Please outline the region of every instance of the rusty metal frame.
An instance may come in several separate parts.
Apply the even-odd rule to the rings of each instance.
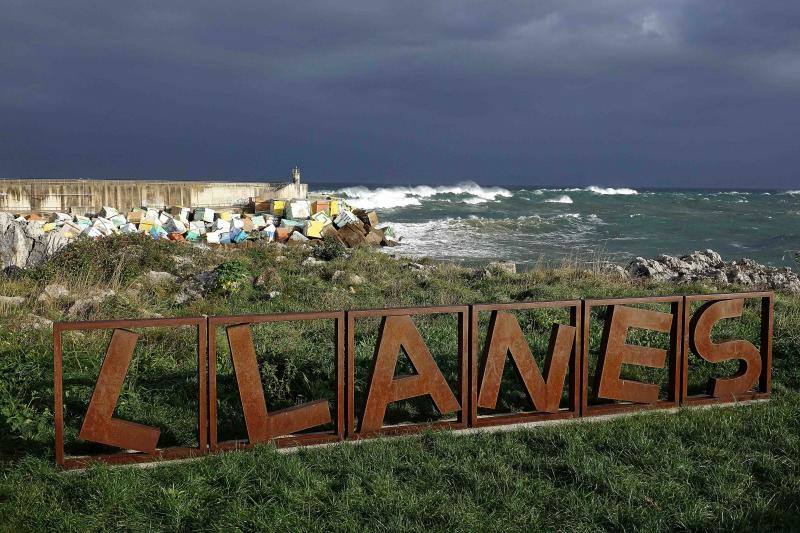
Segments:
[[[579,417],[581,408],[581,382],[582,370],[581,366],[582,340],[582,300],[563,300],[558,301],[524,302],[488,304],[477,304],[470,306],[470,351],[469,356],[470,366],[470,393],[469,410],[471,427],[480,427]],[[513,413],[500,413],[493,415],[478,415],[479,376],[482,356],[479,352],[478,339],[478,325],[479,313],[498,311],[523,311],[544,308],[565,308],[570,310],[570,325],[576,328],[574,344],[568,369],[568,386],[569,407],[554,413],[533,410]]]
[[[363,309],[347,311],[346,316],[347,324],[346,328],[347,342],[346,358],[347,390],[346,419],[346,435],[348,439],[359,439],[385,435],[398,435],[418,432],[427,428],[436,429],[464,429],[468,426],[469,391],[468,330],[469,306],[445,306],[375,309]],[[355,337],[356,319],[361,318],[378,318],[429,315],[434,314],[456,314],[458,318],[458,378],[456,386],[458,390],[457,398],[461,408],[455,420],[448,420],[424,423],[402,424],[382,427],[378,431],[358,432],[355,423],[355,392],[354,388],[355,370]],[[372,374],[368,380],[372,382]]]
[[[681,381],[682,341],[684,334],[683,321],[684,296],[655,296],[650,297],[615,298],[607,299],[584,299],[582,312],[583,322],[583,347],[581,355],[582,378],[581,393],[581,416],[593,416],[618,413],[624,411],[672,408],[678,406],[680,401]],[[668,398],[651,404],[640,404],[624,402],[596,405],[589,404],[589,360],[590,344],[591,308],[620,305],[625,306],[658,303],[670,304],[673,317],[673,323],[670,335],[670,345],[667,351],[667,358],[666,365],[668,373]]]
[[[207,321],[205,317],[193,317],[189,318],[174,318],[57,322],[53,324],[54,386],[55,463],[65,469],[83,468],[94,462],[103,462],[111,464],[131,464],[184,458],[202,455],[207,452],[207,350]],[[198,447],[172,447],[156,449],[155,453],[136,452],[132,453],[123,452],[111,454],[100,454],[92,456],[65,456],[64,449],[63,355],[62,333],[68,331],[105,330],[125,328],[143,329],[170,326],[175,327],[195,326],[198,332],[197,355],[198,379]]]
[[[690,324],[693,314],[690,304],[700,302],[705,303],[715,301],[738,299],[761,299],[761,330],[759,351],[762,359],[762,366],[758,384],[758,389],[737,397],[738,401],[769,398],[771,394],[772,368],[772,350],[774,326],[774,307],[775,295],[773,291],[752,291],[750,292],[691,295],[685,297],[683,324],[683,353],[681,369],[681,403],[685,405],[699,405],[721,403],[730,403],[729,399],[715,398],[708,394],[688,396],[689,356],[691,352],[689,336]]]
[[[209,391],[208,395],[209,445],[211,452],[248,448],[252,446],[247,440],[239,440],[219,442],[217,432],[217,367],[216,332],[218,327],[246,324],[258,324],[282,322],[321,320],[334,320],[333,346],[335,350],[336,366],[336,430],[332,432],[314,432],[295,434],[278,437],[271,440],[278,448],[300,445],[320,444],[340,441],[344,438],[345,418],[345,396],[344,391],[345,369],[344,327],[345,323],[345,313],[341,311],[329,312],[306,312],[275,314],[262,314],[208,317],[208,359]]]

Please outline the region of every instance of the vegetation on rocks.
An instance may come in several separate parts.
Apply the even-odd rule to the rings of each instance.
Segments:
[[[210,249],[125,236],[71,244],[45,264],[13,277],[0,277],[0,318],[0,529],[298,529],[628,529],[718,529],[789,528],[800,518],[800,365],[800,297],[779,293],[775,306],[774,401],[764,404],[708,410],[683,410],[676,415],[652,413],[617,421],[469,436],[429,433],[422,436],[282,454],[270,446],[150,469],[94,467],[80,474],[59,474],[52,465],[52,332],[47,321],[69,320],[76,302],[92,300],[80,310],[84,319],[190,316],[519,301],[708,292],[724,289],[708,279],[676,286],[648,279],[629,280],[580,265],[545,266],[521,273],[394,257],[365,248],[341,250],[323,241],[318,246],[263,244],[225,249]],[[164,428],[159,445],[191,445],[195,442],[196,378],[193,331],[187,329],[143,331],[116,410],[119,417]],[[332,322],[257,325],[252,328],[269,409],[278,409],[333,395]],[[71,454],[101,450],[76,438],[109,337],[108,332],[77,332],[64,335],[66,445]],[[218,347],[220,437],[243,438],[244,425],[223,328],[210,334]],[[454,378],[455,319],[443,316],[419,319],[419,329],[448,379]],[[363,398],[380,321],[367,319],[356,326],[356,398]],[[539,310],[517,315],[540,363],[552,322],[566,319],[562,310]],[[724,321],[714,336],[758,339],[757,310],[749,305],[742,319]],[[431,420],[440,416],[425,398],[392,404],[388,420]],[[501,408],[521,409],[527,400],[513,385],[516,378],[508,364],[500,399]],[[692,376],[691,391],[702,390],[712,369],[700,367]],[[630,379],[658,379],[653,370],[630,367],[625,370]],[[664,338],[636,332],[628,342],[664,343]],[[599,345],[600,327],[590,330],[593,346]],[[397,373],[412,371],[403,359]],[[478,323],[484,332],[487,316]]]

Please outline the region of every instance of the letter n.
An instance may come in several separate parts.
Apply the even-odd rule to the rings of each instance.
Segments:
[[[319,400],[280,410],[269,415],[253,342],[250,324],[242,324],[227,327],[226,330],[250,443],[266,442],[273,438],[294,433],[306,429],[332,422],[327,400]]]
[[[360,424],[360,432],[367,433],[381,429],[388,404],[410,398],[426,395],[430,396],[441,414],[459,411],[461,407],[435,362],[432,355],[409,315],[383,317],[371,375],[364,414]],[[405,352],[417,373],[414,375],[394,378],[397,360],[401,349]]]
[[[85,417],[79,435],[84,440],[142,452],[154,453],[160,433],[160,429],[153,427],[114,418],[113,415],[138,338],[138,334],[124,329],[115,329],[104,359],[96,385]]]
[[[481,378],[478,401],[478,407],[495,409],[505,364],[506,357],[510,355],[518,375],[523,383],[528,397],[536,410],[553,413],[558,411],[564,384],[575,339],[576,327],[554,323],[551,333],[545,368],[546,381],[541,373],[515,316],[510,313],[494,311],[491,316]]]
[[[740,363],[738,372],[729,378],[710,378],[708,394],[716,398],[733,399],[747,392],[759,378],[762,366],[761,355],[758,349],[751,343],[745,340],[729,341],[717,344],[713,343],[711,339],[711,331],[714,325],[722,319],[740,317],[743,309],[743,299],[729,299],[709,302],[700,307],[692,317],[690,327],[690,346],[693,352],[705,360],[714,363],[738,359]]]

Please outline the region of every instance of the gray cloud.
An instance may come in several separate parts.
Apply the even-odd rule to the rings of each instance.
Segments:
[[[274,177],[298,161],[315,180],[451,180],[468,178],[497,183],[577,183],[785,187],[798,185],[800,114],[800,6],[797,2],[668,1],[436,2],[238,2],[234,5],[207,1],[157,3],[35,2],[2,0],[0,8],[0,175],[170,177]]]

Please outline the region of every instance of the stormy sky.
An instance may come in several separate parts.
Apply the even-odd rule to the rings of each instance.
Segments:
[[[283,178],[297,162],[309,182],[440,183],[469,179],[488,184],[575,184],[787,188],[800,186],[800,2],[793,0],[760,2],[722,0],[504,1],[217,1],[117,2],[0,0],[0,177]]]

